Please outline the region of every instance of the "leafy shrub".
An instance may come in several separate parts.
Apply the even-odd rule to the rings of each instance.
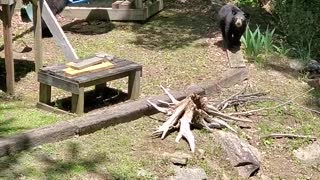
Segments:
[[[253,7],[257,7],[259,3],[258,0],[235,0],[235,3],[238,5],[245,5]]]
[[[244,49],[246,56],[250,58],[254,58],[258,57],[258,55],[267,53],[271,53],[273,50],[273,35],[275,30],[274,28],[271,32],[267,27],[267,30],[265,32],[261,32],[259,25],[254,31],[251,30],[249,26],[248,25],[244,34],[241,38],[242,43],[244,47]]]
[[[272,0],[274,9],[273,13],[277,20],[277,29],[281,34],[283,39],[294,48],[294,54],[291,55],[304,59],[302,61],[307,61],[312,57],[320,57],[320,51],[318,51],[320,48],[320,28],[319,24],[320,20],[320,0],[308,0],[310,1],[302,0]]]

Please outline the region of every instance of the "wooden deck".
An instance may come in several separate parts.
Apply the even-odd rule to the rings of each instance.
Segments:
[[[164,0],[158,0],[150,4],[140,8],[132,9],[113,9],[110,7],[85,7],[69,6],[65,8],[65,9],[62,13],[63,16],[71,18],[87,19],[92,20],[101,20],[122,21],[144,21],[146,20],[160,11],[164,8],[163,1]]]

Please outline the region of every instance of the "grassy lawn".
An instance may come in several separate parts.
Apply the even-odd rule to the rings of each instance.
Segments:
[[[215,78],[227,70],[228,66],[225,52],[217,45],[220,39],[214,15],[216,8],[211,6],[209,1],[194,0],[183,3],[172,1],[166,2],[167,8],[144,24],[136,23],[113,23],[96,21],[90,22],[80,21],[64,26],[68,37],[80,57],[86,57],[98,52],[105,52],[143,64],[142,97],[161,93],[160,84],[171,89],[179,89],[191,84]],[[164,119],[163,115],[157,114],[151,117],[143,117],[135,121],[118,125],[98,131],[92,134],[74,138],[61,142],[46,144],[15,155],[0,158],[0,177],[4,179],[166,179],[174,173],[171,163],[164,153],[184,152],[189,153],[188,145],[184,140],[178,144],[173,141],[177,133],[173,133],[164,140],[152,139],[149,134],[162,123],[155,119]],[[263,112],[261,116],[254,116],[250,118],[254,121],[249,129],[241,129],[236,127],[239,131],[239,135],[261,151],[263,161],[261,171],[274,179],[305,179],[309,177],[319,179],[319,168],[308,168],[296,160],[293,156],[291,151],[311,142],[304,140],[282,139],[260,139],[260,137],[272,133],[290,133],[319,136],[320,128],[319,116],[296,106],[284,106],[273,110]],[[48,113],[35,108],[35,104],[38,98],[38,86],[34,72],[24,74],[17,83],[17,95],[12,98],[1,94],[0,103],[0,135],[5,136],[54,123],[60,120],[66,120],[72,117]],[[259,65],[248,63],[248,67],[250,71],[249,90],[253,92],[264,92],[268,91],[270,96],[285,101],[308,90],[309,86],[299,78],[300,74],[288,68],[288,61],[273,56],[266,58],[264,62]],[[213,135],[201,130],[194,130],[197,148],[205,150],[205,158],[200,158],[196,152],[188,162],[188,167],[203,167],[210,179],[238,179],[236,174],[226,160],[225,156]],[[49,65],[64,61],[60,50],[55,45],[53,39],[45,39],[44,48],[52,51],[45,51],[45,64]],[[319,96],[315,90],[311,93],[297,97],[294,101],[309,108],[318,109],[314,102]],[[108,82],[108,86],[124,90],[127,86],[125,78],[117,81]],[[70,94],[57,89],[53,89],[53,101],[71,96]],[[223,98],[233,94],[243,86],[239,85],[221,92],[217,97]],[[264,102],[243,108],[257,109],[263,107],[274,107],[278,103],[272,102]],[[26,56],[27,59],[32,59],[33,52],[26,54],[14,54],[19,57]],[[25,41],[32,44],[31,35],[27,34]],[[61,24],[67,24],[71,20],[64,20]]]

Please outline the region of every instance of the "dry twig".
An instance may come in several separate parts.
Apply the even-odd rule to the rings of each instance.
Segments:
[[[293,134],[284,134],[276,133],[272,133],[272,134],[266,136],[260,137],[262,138],[304,138],[308,139],[315,140],[318,138],[314,136],[299,135]]]
[[[260,108],[260,109],[253,110],[242,112],[230,113],[227,115],[252,115],[254,113],[261,112],[259,111],[269,110],[276,109],[280,107],[284,106],[291,103],[292,102],[296,99],[308,93],[314,89],[315,88],[312,88],[307,91],[299,94],[295,96],[289,100],[278,105],[273,107]]]

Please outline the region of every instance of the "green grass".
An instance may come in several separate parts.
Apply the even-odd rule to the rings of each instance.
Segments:
[[[51,113],[46,112],[35,108],[32,104],[27,104],[24,102],[20,101],[0,102],[0,136],[6,136],[14,134],[25,131],[31,129],[41,127],[45,125],[54,123],[60,120],[66,119],[67,116],[58,115]]]
[[[272,133],[285,133],[303,135],[309,135],[319,137],[320,135],[320,124],[318,115],[310,112],[301,110],[301,108],[292,106],[284,106],[273,110],[269,110],[266,117],[258,123],[258,128],[260,136],[264,136],[268,135]],[[306,139],[290,139],[285,141],[283,145],[288,147],[290,149],[296,149],[307,143],[310,143],[310,140]],[[269,139],[263,139],[261,140],[264,145],[270,145],[277,141],[273,139],[267,138]],[[274,103],[262,103],[258,105],[261,107],[273,107],[277,105]]]
[[[142,91],[142,97],[161,93],[160,84],[171,89],[177,89],[209,79],[214,79],[227,69],[227,62],[225,56],[216,54],[223,54],[222,50],[207,42],[209,33],[214,30],[215,22],[210,18],[213,13],[209,2],[199,1],[195,7],[194,1],[182,4],[175,1],[167,4],[167,8],[159,14],[144,24],[132,23],[114,23],[94,22],[90,25],[79,25],[81,29],[77,32],[67,34],[79,57],[86,57],[98,52],[105,52],[143,64]],[[15,155],[0,158],[0,178],[7,179],[89,179],[93,177],[103,179],[164,179],[174,174],[168,158],[163,157],[163,152],[172,153],[176,151],[189,152],[188,144],[183,140],[177,145],[174,140],[177,133],[173,133],[163,140],[150,138],[152,130],[162,123],[148,117],[144,117],[135,121],[110,127],[85,136],[77,137],[61,142],[46,144]],[[10,101],[6,100],[0,101],[0,121],[7,130],[1,131],[2,135],[14,134],[32,128],[45,126],[71,117],[60,116],[38,110],[33,106],[37,100],[36,92],[25,88],[37,80],[33,77],[17,92],[23,92],[22,99]],[[256,121],[252,128],[253,136],[260,136],[276,132],[287,132],[319,136],[320,128],[319,117],[291,106],[288,110],[282,107],[272,111],[268,111],[267,116],[259,117],[254,117]],[[203,167],[210,179],[235,178],[236,172],[230,166],[216,139],[205,131],[193,130],[196,138],[196,147],[205,150],[205,159],[199,159],[196,154],[189,160],[188,167]],[[298,80],[274,70],[256,69],[250,66],[251,83],[261,91],[270,90],[275,97],[288,97],[306,87]],[[263,141],[256,138],[264,146],[258,146],[263,152],[272,153],[282,141],[269,139]],[[308,142],[297,140],[285,140],[286,149],[295,149]],[[108,86],[124,89],[127,85],[124,79],[108,82]],[[265,163],[271,165],[265,167],[269,174],[273,174],[272,168],[278,168],[279,164],[275,164],[266,157]],[[266,102],[252,106],[253,109],[275,106],[275,103]],[[53,57],[46,57],[46,64],[55,64],[59,55],[54,53]],[[240,136],[247,137],[247,131],[239,128]],[[145,177],[139,177],[138,172],[142,170],[147,172]],[[53,96],[59,96],[63,92],[54,90]],[[95,30],[96,34],[88,35],[89,30]],[[285,160],[280,166],[292,162]],[[281,178],[282,173],[274,175]],[[302,98],[308,99],[314,94]],[[156,115],[160,119],[165,118],[160,115]]]

